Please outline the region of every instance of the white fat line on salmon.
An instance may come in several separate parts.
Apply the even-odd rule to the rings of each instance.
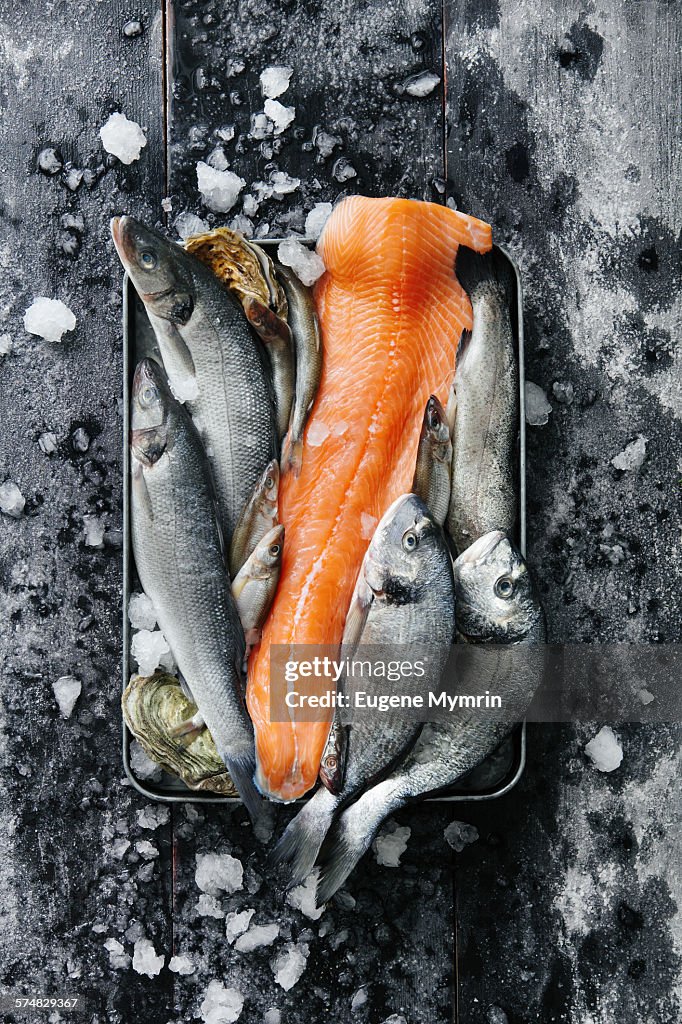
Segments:
[[[403,678],[422,678],[426,672],[425,660],[408,661],[365,659],[349,658],[338,660],[325,656],[316,656],[309,660],[288,660],[285,665],[285,682],[290,685],[302,678],[326,678],[337,684],[342,676],[353,678],[384,678],[394,683]]]

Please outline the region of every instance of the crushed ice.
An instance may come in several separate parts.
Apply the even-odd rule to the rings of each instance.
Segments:
[[[200,1007],[201,1014],[204,1024],[232,1024],[239,1019],[243,1007],[244,997],[237,989],[226,987],[216,980],[212,980],[209,984]]]
[[[265,69],[260,75],[260,83],[262,92],[265,97],[271,98],[275,98],[283,94],[288,89],[293,71],[292,67],[284,66],[272,66]]]
[[[240,193],[246,184],[245,180],[230,170],[218,170],[203,161],[198,161],[196,168],[198,189],[206,206],[214,212],[228,212],[235,204]]]
[[[233,893],[243,887],[243,867],[240,861],[229,854],[208,853],[196,855],[196,863],[195,880],[199,889],[211,895],[217,896],[221,892]]]
[[[324,272],[325,268],[322,258],[317,253],[310,250],[299,241],[294,239],[287,239],[278,245],[278,261],[291,268],[305,286],[312,286]]]
[[[140,158],[141,150],[147,145],[146,136],[137,122],[130,120],[121,112],[116,112],[111,114],[107,121],[100,129],[99,134],[105,150],[116,157],[124,164],[129,165]]]
[[[295,115],[295,108],[291,106],[285,106],[276,99],[266,99],[264,106],[264,111],[266,116],[273,122],[275,135],[279,135],[294,121]]]
[[[134,948],[132,964],[133,968],[137,973],[146,975],[150,978],[154,977],[159,974],[164,965],[164,956],[156,954],[155,948],[150,940],[146,938],[140,938],[134,944]]]
[[[296,985],[305,970],[310,947],[304,942],[295,943],[289,941],[271,962],[271,968],[275,977],[275,981],[284,991],[288,991]]]
[[[254,950],[271,945],[279,935],[279,925],[272,923],[268,925],[256,925],[252,926],[244,933],[237,938],[234,944],[236,949],[241,952],[251,952]]]
[[[646,456],[646,450],[648,439],[640,435],[633,441],[627,445],[625,449],[611,460],[611,464],[615,469],[623,471],[631,471],[638,470],[642,465]]]
[[[196,969],[192,960],[189,956],[181,954],[172,957],[169,962],[168,967],[171,972],[185,976],[192,975]]]
[[[38,336],[49,342],[60,342],[64,334],[73,330],[76,326],[76,318],[72,311],[60,300],[38,295],[25,311],[23,320],[25,329],[30,333]]]
[[[319,869],[317,868],[310,873],[303,883],[292,888],[287,894],[286,901],[292,908],[298,910],[311,920],[317,920],[325,913],[326,905],[318,907],[316,903],[316,892],[319,873]]]
[[[585,752],[593,763],[596,769],[602,772],[609,773],[617,769],[623,760],[623,750],[619,739],[610,726],[604,726],[585,747]]]
[[[85,546],[99,548],[104,547],[104,536],[106,528],[104,520],[99,517],[92,515],[85,515],[83,518],[83,533]]]
[[[136,739],[133,739],[130,745],[130,765],[135,776],[139,779],[146,780],[159,781],[162,775],[162,771],[159,765],[150,758]]]
[[[109,963],[111,968],[115,970],[127,969],[129,967],[131,960],[130,956],[126,953],[123,945],[116,939],[112,937],[104,941],[104,947],[107,951],[109,955]]]
[[[131,653],[137,663],[139,674],[146,677],[152,675],[160,665],[164,656],[170,654],[170,648],[164,634],[159,630],[152,631],[144,629],[134,635],[131,644]]]
[[[444,837],[449,846],[458,853],[463,851],[466,846],[475,843],[479,837],[479,833],[475,826],[460,821],[454,820],[444,829]]]
[[[226,915],[226,936],[228,944],[232,945],[239,936],[246,932],[249,927],[251,919],[255,913],[255,909],[249,909],[239,912],[231,912]],[[221,912],[220,916],[224,916]]]
[[[315,204],[311,211],[307,214],[305,222],[305,233],[306,237],[314,241],[318,239],[327,220],[331,214],[332,210],[332,204],[328,202],[324,202]]]
[[[524,393],[525,401],[525,414],[526,422],[532,426],[541,426],[547,424],[552,411],[552,407],[547,398],[544,390],[538,385],[531,381],[526,380],[525,385]]]
[[[0,487],[0,511],[14,518],[20,518],[25,506],[25,499],[17,485],[13,481],[7,480]]]
[[[407,826],[399,826],[394,823],[389,823],[384,831],[378,835],[373,844],[377,862],[380,866],[399,867],[401,855],[405,852],[412,830]]]
[[[131,626],[135,629],[153,631],[157,623],[157,614],[151,599],[144,593],[132,593],[129,598],[128,605],[128,616]]]

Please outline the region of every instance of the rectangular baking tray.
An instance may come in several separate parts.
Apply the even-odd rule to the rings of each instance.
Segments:
[[[123,500],[123,547],[122,668],[123,690],[127,685],[131,674],[129,653],[131,632],[128,617],[128,600],[136,582],[130,525],[130,463],[129,459],[130,397],[133,373],[138,360],[150,356],[160,358],[153,331],[142,305],[128,277],[123,275],[123,461],[124,477]],[[526,722],[518,726],[492,755],[453,786],[432,796],[431,801],[459,802],[488,800],[500,797],[516,785],[524,771],[526,756]],[[523,301],[520,275],[516,263],[503,248],[496,246],[512,267],[516,283],[516,300],[512,314],[512,322],[515,329],[519,378],[519,432],[517,448],[518,495],[518,523],[517,542],[524,556],[526,552],[526,457]],[[180,780],[164,772],[160,782],[138,779],[132,770],[130,748],[133,737],[123,720],[123,762],[126,775],[132,786],[147,798],[168,803],[222,804],[240,802],[238,798],[191,790]],[[257,242],[274,257],[281,239],[268,239]]]

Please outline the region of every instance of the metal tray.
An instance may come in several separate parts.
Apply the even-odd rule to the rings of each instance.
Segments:
[[[129,652],[130,646],[130,627],[128,617],[128,601],[136,577],[132,553],[130,523],[130,475],[129,471],[130,393],[135,364],[142,358],[155,355],[160,360],[153,331],[142,305],[128,276],[123,277],[123,460],[124,478],[123,511],[123,590],[122,627],[123,640],[122,667],[123,689],[127,686],[130,676]],[[524,721],[488,759],[461,779],[456,786],[436,794],[429,800],[455,802],[489,800],[506,794],[519,780],[524,770],[526,757],[526,726]],[[516,302],[512,317],[516,337],[519,374],[519,432],[517,453],[519,510],[517,542],[524,556],[526,549],[526,456],[525,433],[523,309],[521,282],[518,267],[505,250],[495,246],[507,259],[513,270],[516,282]],[[133,773],[130,756],[131,734],[123,720],[123,761],[125,772],[133,787],[147,798],[167,803],[190,802],[199,804],[239,802],[237,797],[230,797],[190,790],[182,781],[164,772],[161,780],[155,783],[137,778]],[[259,240],[264,249],[275,251],[280,239]]]

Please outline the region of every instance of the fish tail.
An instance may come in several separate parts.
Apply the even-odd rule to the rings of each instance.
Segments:
[[[298,438],[295,439],[289,436],[285,445],[285,463],[288,469],[292,471],[297,478],[299,476],[302,464],[303,452],[303,444],[302,439]]]
[[[513,302],[514,286],[513,272],[508,259],[501,251],[495,248],[484,254],[480,254],[465,246],[460,246],[457,253],[455,270],[457,279],[467,293],[471,297],[484,288],[494,288],[502,294],[507,304],[511,306]]]
[[[263,804],[253,779],[256,767],[255,756],[255,751],[250,750],[239,753],[221,754],[222,759],[237,790],[253,822],[259,818]]]
[[[326,835],[332,823],[339,800],[324,789],[320,789],[292,820],[272,851],[269,858],[271,865],[289,864],[289,878],[288,887],[292,887],[305,879],[312,871]]]

